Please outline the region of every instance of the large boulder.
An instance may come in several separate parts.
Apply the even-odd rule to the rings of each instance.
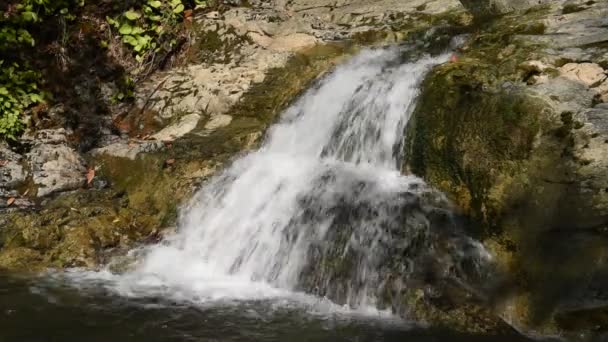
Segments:
[[[488,293],[505,320],[521,329],[548,333],[579,334],[582,330],[599,331],[608,327],[608,321],[598,319],[606,306],[608,295],[608,266],[605,261],[608,208],[608,164],[606,124],[607,111],[601,97],[606,71],[602,57],[607,51],[605,46],[578,45],[575,34],[557,29],[571,27],[590,19],[601,20],[608,4],[597,2],[588,9],[569,16],[562,16],[563,7],[498,18],[488,24],[484,33],[465,47],[457,60],[436,68],[426,80],[418,106],[409,127],[409,166],[414,172],[445,192],[475,223],[472,227],[495,254],[497,264],[511,276],[503,285]],[[560,32],[573,45],[548,47],[543,42]],[[557,27],[547,26],[546,30],[525,30],[559,17],[563,18]],[[577,322],[569,321],[575,315]]]
[[[41,130],[30,136],[25,136],[23,139],[31,141],[33,145],[31,149],[27,154],[27,159],[31,167],[33,183],[37,186],[37,196],[42,197],[53,193],[77,189],[83,186],[85,182],[85,173],[87,172],[83,158],[72,148],[68,144],[66,133],[62,128],[57,130]]]
[[[552,0],[461,0],[461,3],[475,16],[479,18],[495,17],[516,11],[523,11],[535,6],[546,4],[553,4],[560,1]]]

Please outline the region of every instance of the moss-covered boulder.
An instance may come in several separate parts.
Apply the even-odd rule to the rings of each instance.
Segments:
[[[425,178],[429,183],[446,192],[462,211],[474,220],[470,228],[496,256],[498,267],[510,276],[493,290],[488,290],[489,302],[509,322],[523,329],[566,334],[583,331],[602,332],[606,325],[597,323],[607,299],[605,253],[608,243],[603,231],[608,228],[606,132],[604,124],[605,105],[599,104],[594,86],[573,80],[558,69],[569,60],[560,59],[571,48],[553,49],[545,44],[544,36],[556,28],[546,26],[547,20],[562,8],[542,8],[522,15],[503,17],[481,25],[451,63],[437,67],[425,82],[416,112],[408,130],[408,170]],[[581,46],[578,51],[590,51],[602,55],[595,47]],[[564,317],[572,317],[574,312],[581,315],[569,325]],[[586,14],[593,18],[594,11]]]

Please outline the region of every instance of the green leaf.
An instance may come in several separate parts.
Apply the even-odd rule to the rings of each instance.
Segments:
[[[180,5],[182,5],[182,0],[172,0],[171,3],[171,7],[175,8],[176,7]]]
[[[117,21],[112,18],[108,16],[106,16],[106,20],[109,24],[113,26],[118,27],[119,25],[118,21]]]
[[[138,42],[136,38],[132,36],[128,35],[124,36],[123,37],[123,41],[128,44],[132,46],[137,46],[138,44]]]
[[[9,93],[8,89],[7,89],[4,87],[0,87],[0,95],[9,95]]]
[[[151,0],[153,1],[148,1],[148,5],[149,5],[154,8],[160,8],[162,4],[161,1],[155,0]]]
[[[32,93],[34,94],[30,94],[30,100],[33,104],[34,103],[42,102],[43,100],[42,96],[40,94]]]
[[[32,22],[36,22],[38,20],[38,16],[35,12],[27,11],[26,11],[21,14],[21,15],[24,21]]]
[[[119,30],[120,34],[124,35],[128,35],[132,33],[133,31],[133,27],[127,23],[126,23],[122,25]]]
[[[129,20],[136,20],[140,18],[141,16],[141,14],[140,13],[133,10],[129,10],[124,13],[125,17]]]
[[[179,4],[178,6],[173,9],[173,13],[178,14],[183,12],[185,8],[183,4]]]
[[[137,26],[132,28],[131,35],[136,36],[141,34],[145,32],[141,27]]]

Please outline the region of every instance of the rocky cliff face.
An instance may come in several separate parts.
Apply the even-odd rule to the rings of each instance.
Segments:
[[[437,68],[427,81],[411,131],[411,168],[434,185],[447,192],[461,208],[478,222],[478,234],[486,239],[484,244],[493,249],[506,273],[510,274],[509,291],[500,290],[496,300],[498,310],[507,321],[526,330],[539,329],[547,333],[562,333],[588,331],[599,334],[604,331],[606,322],[599,318],[605,310],[606,267],[604,261],[607,242],[603,232],[608,227],[607,158],[605,119],[607,115],[605,84],[607,75],[606,19],[608,3],[582,2],[555,3],[485,21],[453,62]]]

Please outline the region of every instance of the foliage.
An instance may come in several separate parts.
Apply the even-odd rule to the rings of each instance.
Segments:
[[[0,135],[14,140],[16,135],[22,128],[22,122],[20,116],[23,110],[32,104],[43,101],[42,96],[38,89],[37,82],[39,75],[33,71],[23,67],[16,63],[5,65],[4,61],[0,60]]]
[[[111,0],[105,2],[106,7],[89,0],[89,6],[84,10],[85,0],[12,0],[0,1],[0,139],[15,139],[24,127],[23,113],[37,103],[42,102],[47,98],[41,90],[43,69],[33,68],[45,63],[39,63],[43,51],[57,41],[57,27],[79,32],[79,15],[88,11],[94,11],[93,17],[105,17],[124,45],[130,48],[137,62],[153,61],[156,55],[163,56],[171,53],[175,48],[181,24],[185,20],[191,20],[192,10],[207,6],[207,0]],[[133,80],[129,78],[117,81],[120,89],[114,100],[121,101],[132,97]],[[105,42],[99,42],[103,47]],[[151,64],[158,63],[158,59]]]
[[[181,0],[146,0],[139,9],[131,8],[115,18],[106,18],[109,24],[115,28],[121,36],[122,42],[131,47],[138,62],[142,62],[148,54],[159,52],[162,50],[170,50],[175,44],[175,33],[171,31],[183,17],[188,4]],[[202,7],[206,6],[206,1],[202,0],[196,0],[196,7]]]
[[[70,10],[84,5],[84,0],[21,0],[7,6],[7,10],[0,17],[0,74],[0,138],[15,139],[23,127],[22,113],[31,105],[43,101],[43,94],[39,89],[40,73],[31,69],[22,57],[22,48],[35,47],[35,40],[30,32],[44,25],[45,19],[58,16],[68,20],[74,18]]]

